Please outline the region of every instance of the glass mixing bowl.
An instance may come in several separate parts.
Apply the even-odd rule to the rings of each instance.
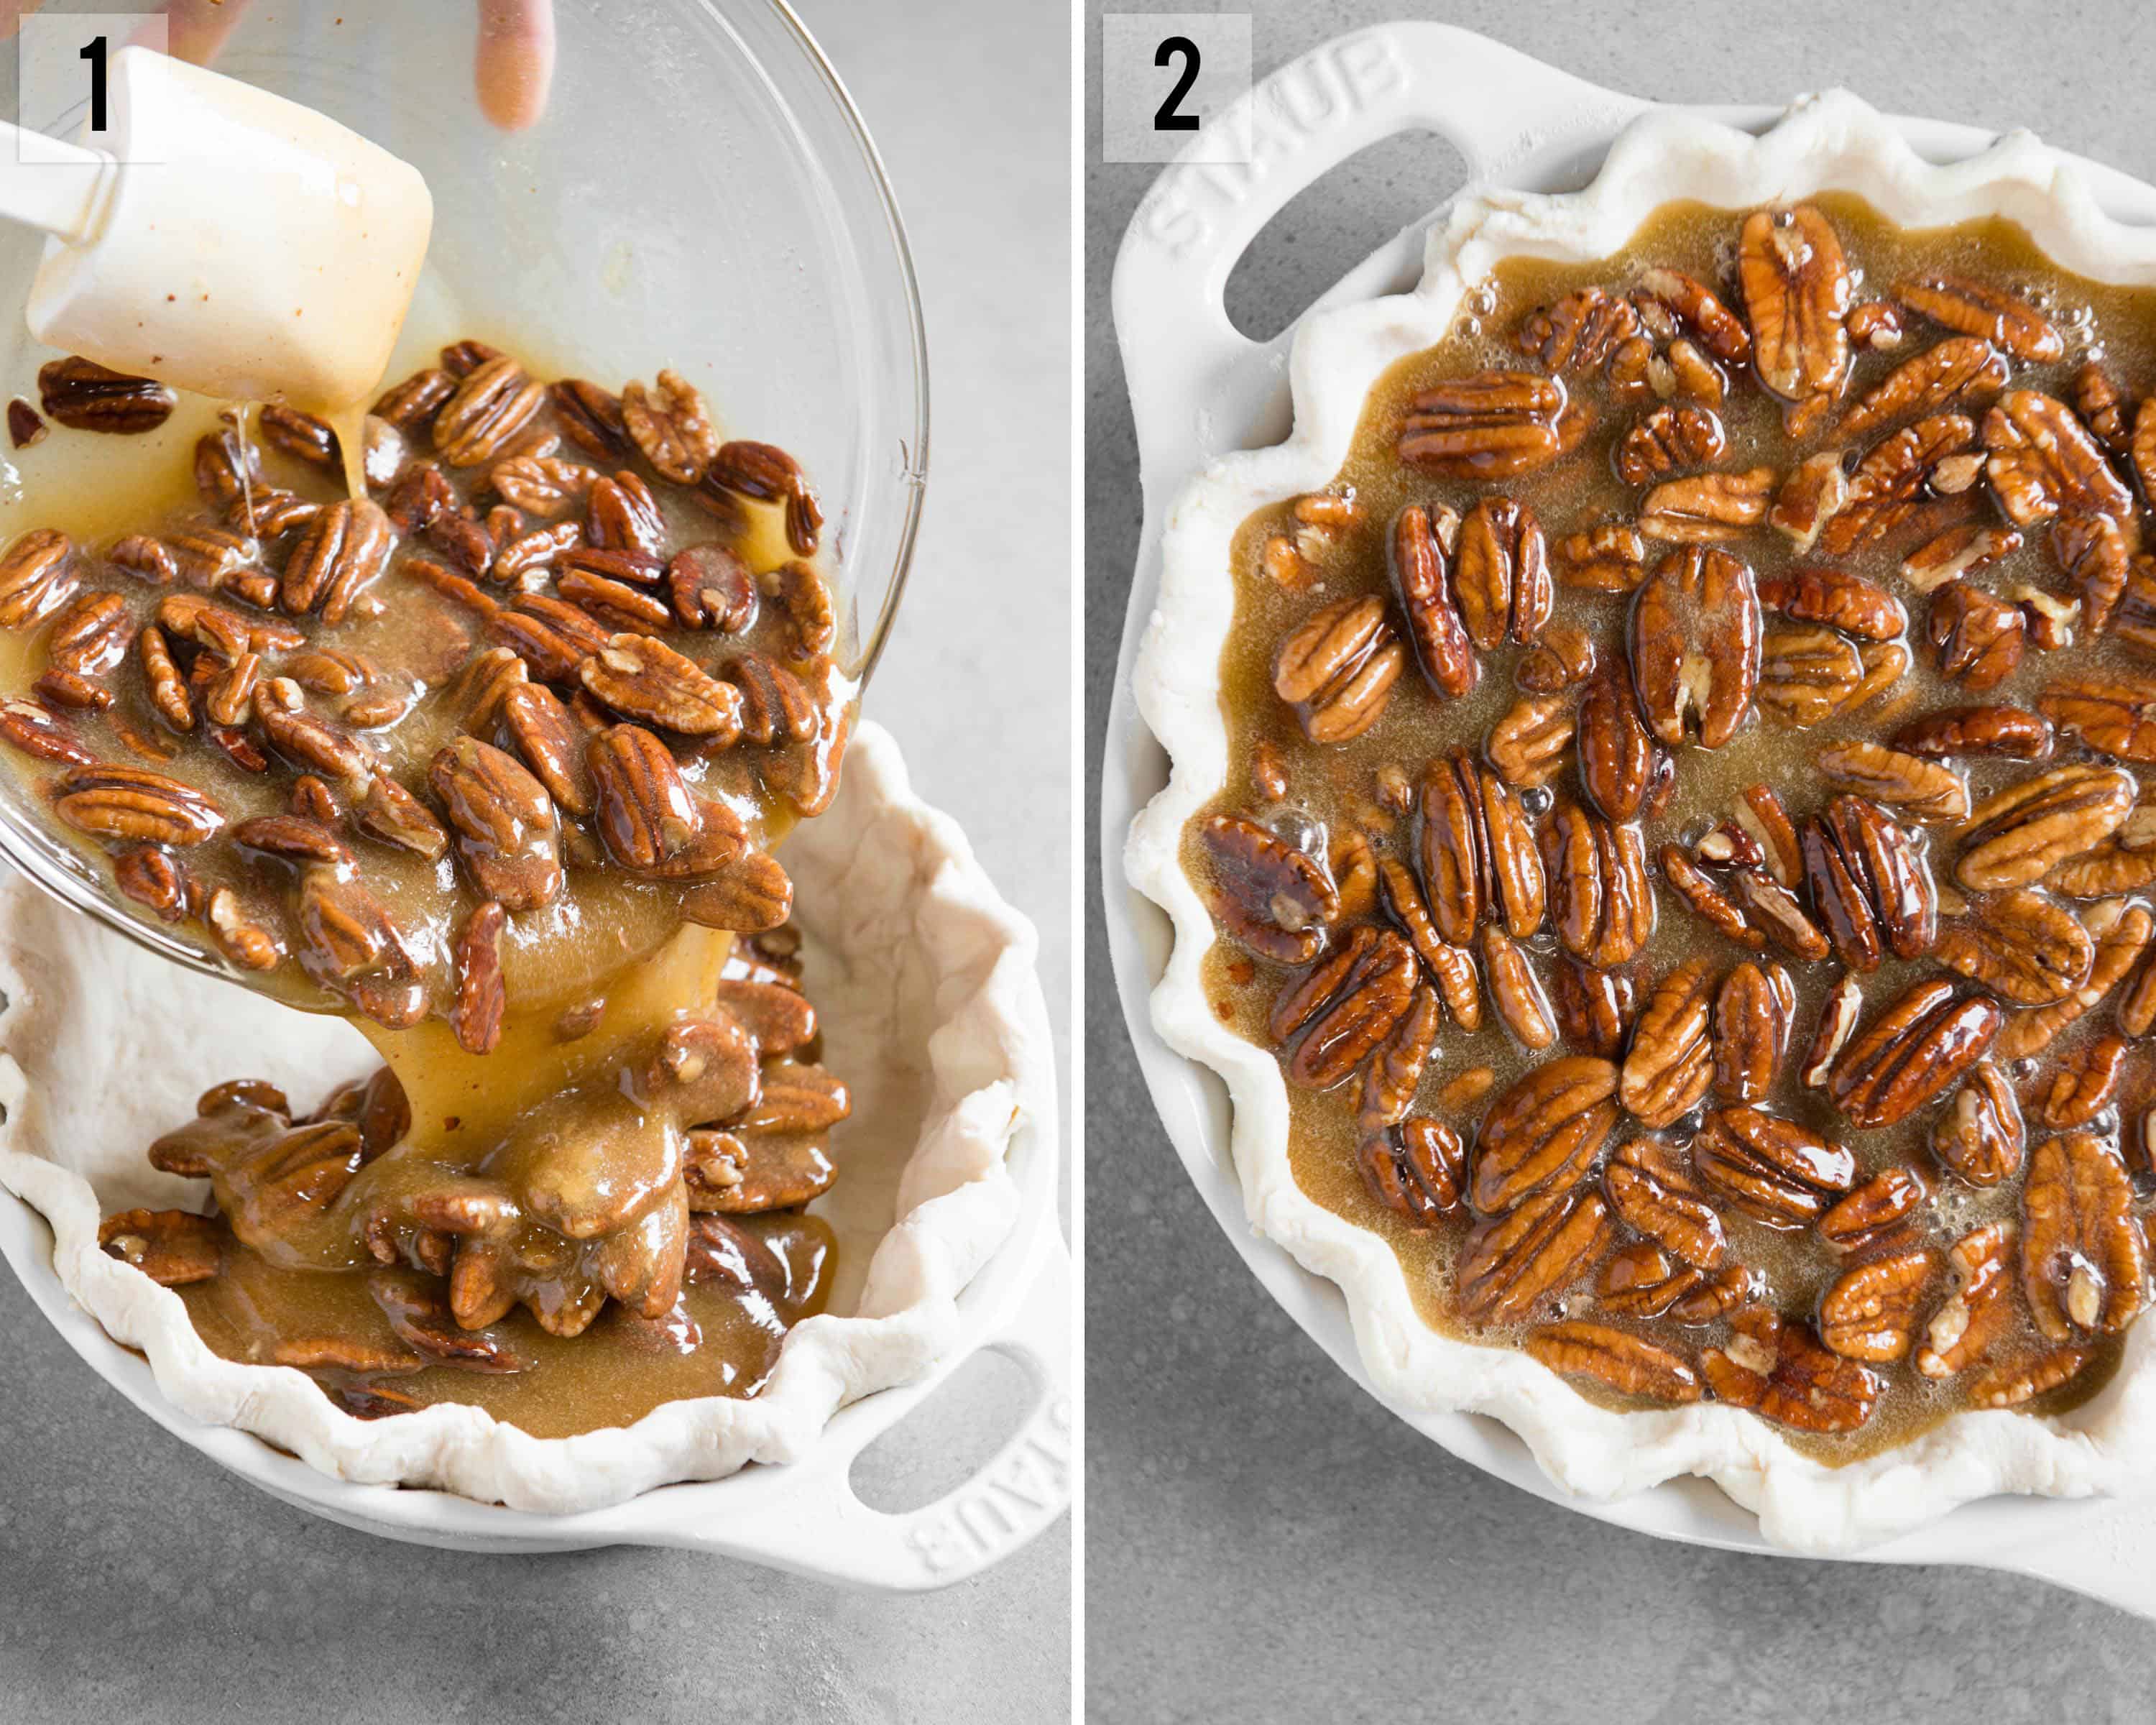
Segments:
[[[514,135],[495,131],[478,111],[472,84],[477,10],[456,0],[367,0],[343,12],[255,1],[218,54],[216,69],[322,110],[413,164],[426,177],[436,206],[428,275],[409,327],[434,331],[449,301],[464,329],[516,340],[534,364],[614,382],[677,366],[711,398],[723,434],[778,444],[800,459],[822,497],[842,619],[841,655],[865,681],[884,644],[903,589],[917,524],[927,458],[928,404],[923,321],[901,214],[873,142],[837,74],[793,11],[777,0],[554,0],[558,49],[551,100],[537,126]],[[42,887],[176,962],[228,974],[215,952],[128,913],[80,855],[29,823],[0,798],[0,854]],[[0,234],[0,300],[19,307],[40,252],[39,235],[13,228]],[[33,525],[16,475],[0,453],[0,524],[8,537]],[[149,0],[90,6],[59,2],[47,13],[146,10]],[[16,356],[32,371],[39,358],[13,311]]]

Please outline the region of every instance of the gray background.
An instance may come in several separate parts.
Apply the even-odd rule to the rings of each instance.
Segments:
[[[1042,1722],[1069,1717],[1071,1543],[1066,1519],[986,1577],[919,1600],[873,1600],[690,1554],[632,1549],[542,1558],[490,1558],[395,1545],[317,1521],[240,1483],[136,1414],[50,1332],[10,1276],[0,1281],[0,1725],[115,1718],[174,1725],[215,1721],[823,1721]],[[963,822],[992,876],[1040,928],[1047,999],[1067,1050],[1071,869],[1060,838],[1070,819],[1069,15],[1060,7],[973,0],[804,0],[801,8],[866,113],[905,207],[927,310],[935,393],[933,475],[911,593],[869,705],[904,742],[919,790]],[[1017,1404],[1012,1376],[973,1368],[861,1464],[863,1492],[885,1508],[927,1502],[994,1448]],[[964,43],[964,110],[945,94],[952,42]],[[1013,434],[1012,402],[1025,403],[1023,434]]]
[[[1367,1399],[1270,1302],[1201,1208],[1154,1118],[1127,1042],[1101,938],[1097,854],[1087,850],[1088,1714],[1101,1722],[1419,1718],[1569,1722],[2146,1720],[2156,1716],[2156,1629],[2033,1582],[1973,1572],[1804,1564],[1663,1545],[1544,1504],[1451,1460]],[[1255,66],[1260,75],[1328,36],[1410,12],[1473,28],[1609,86],[1674,101],[1774,101],[1840,82],[1885,108],[2005,127],[2018,124],[2143,177],[2156,177],[2145,88],[2156,60],[2156,12],[2123,5],[2072,8],[2070,25],[2002,4],[1663,7],[1496,0],[1432,6],[1383,0],[1240,0],[1255,16]],[[1096,805],[1101,741],[1139,526],[1136,461],[1106,295],[1120,235],[1155,169],[1098,165],[1098,103],[1089,103],[1086,253],[1088,806]],[[1252,334],[1269,336],[1362,255],[1454,190],[1460,165],[1450,149],[1425,138],[1379,146],[1282,213],[1230,285],[1229,309]],[[1098,88],[1100,28],[1088,18],[1088,90]],[[1176,10],[1116,0],[1115,11]]]

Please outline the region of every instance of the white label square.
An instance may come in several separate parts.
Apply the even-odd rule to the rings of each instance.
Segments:
[[[80,142],[132,162],[167,160],[165,141],[153,129],[131,125],[124,151],[120,144],[116,92],[111,63],[124,47],[140,44],[162,54],[168,46],[167,22],[164,13],[57,14],[42,13],[21,20],[18,85],[18,162],[44,164],[69,159],[50,141]]]
[[[1241,162],[1250,160],[1252,129],[1248,97],[1251,89],[1251,18],[1248,13],[1108,13],[1102,16],[1102,158],[1105,162],[1166,163],[1192,148],[1194,161]]]

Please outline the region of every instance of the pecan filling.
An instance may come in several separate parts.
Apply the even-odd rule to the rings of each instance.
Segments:
[[[2005,223],[1903,234],[1851,198],[1828,195],[1786,209],[1661,212],[1621,257],[1582,267],[1513,260],[1473,295],[1452,336],[1381,379],[1335,482],[1252,516],[1236,541],[1236,623],[1222,660],[1230,781],[1185,834],[1184,860],[1222,931],[1205,968],[1221,1021],[1278,1053],[1291,1102],[1291,1162],[1305,1192],[1394,1246],[1425,1318],[1446,1331],[1517,1346],[1613,1405],[1729,1401],[1834,1460],[1877,1451],[1964,1408],[2063,1409],[2100,1387],[2148,1293],[2146,1224],[2156,1185],[2155,1018],[2156,562],[2143,544],[2155,474],[2156,295],[2069,277]]]
[[[280,405],[223,414],[192,442],[192,503],[165,508],[139,463],[123,531],[108,532],[112,501],[17,536],[0,557],[0,731],[26,812],[101,870],[134,912],[192,934],[253,987],[359,1024],[388,1065],[304,1111],[260,1084],[224,1084],[150,1153],[157,1168],[209,1181],[210,1213],[135,1212],[107,1221],[106,1247],[182,1290],[208,1344],[234,1358],[301,1366],[346,1406],[372,1415],[443,1399],[475,1401],[547,1435],[631,1419],[673,1396],[755,1393],[789,1323],[821,1305],[833,1254],[829,1228],[801,1212],[832,1180],[826,1136],[850,1107],[793,970],[790,885],[771,847],[834,796],[855,692],[836,661],[838,619],[818,561],[822,516],[802,469],[772,445],[722,439],[701,394],[674,371],[613,393],[581,379],[545,382],[486,343],[459,341],[345,427]],[[73,358],[39,374],[49,457],[82,431],[125,434],[173,457],[208,408]]]

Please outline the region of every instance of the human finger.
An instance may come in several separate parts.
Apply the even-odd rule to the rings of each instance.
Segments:
[[[544,111],[553,70],[555,44],[552,0],[479,0],[479,34],[475,59],[475,80],[480,108],[492,123],[505,131],[522,130],[535,123]]]

